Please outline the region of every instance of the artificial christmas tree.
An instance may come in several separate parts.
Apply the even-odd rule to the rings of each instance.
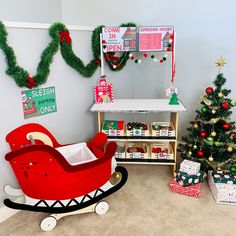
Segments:
[[[224,67],[225,62],[222,56],[216,63],[219,68],[219,72],[214,82],[215,88],[210,87],[206,88],[205,93],[201,98],[201,109],[196,111],[196,115],[195,120],[191,122],[191,127],[188,128],[188,136],[183,137],[184,144],[180,144],[178,148],[181,153],[181,158],[196,161],[202,163],[201,168],[206,171],[211,169],[216,170],[226,169],[236,172],[236,141],[235,122],[230,121],[230,116],[232,113],[231,108],[236,105],[236,102],[231,100],[228,96],[231,91],[222,87],[226,81],[221,72],[221,68]]]

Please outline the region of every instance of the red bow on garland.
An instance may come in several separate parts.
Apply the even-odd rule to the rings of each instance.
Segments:
[[[101,60],[100,59],[96,59],[95,62],[97,64],[101,67]]]
[[[60,43],[61,43],[65,40],[67,43],[68,44],[70,45],[72,40],[71,40],[69,31],[63,31],[59,32],[60,34]]]
[[[27,86],[26,87],[30,89],[31,89],[36,86],[36,85],[35,81],[32,77],[28,76],[28,81],[29,85]]]

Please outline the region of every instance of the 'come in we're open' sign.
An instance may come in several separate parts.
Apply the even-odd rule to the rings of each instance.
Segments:
[[[56,87],[49,87],[45,88],[35,89],[23,91],[21,93],[24,117],[25,119],[27,118],[44,115],[57,111],[56,101],[55,88]]]

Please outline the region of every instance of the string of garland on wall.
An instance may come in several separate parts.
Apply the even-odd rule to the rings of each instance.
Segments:
[[[23,87],[32,88],[44,84],[47,80],[48,76],[50,72],[50,66],[53,61],[53,56],[57,53],[59,49],[63,58],[68,65],[74,69],[84,77],[91,77],[95,72],[100,65],[100,34],[102,31],[102,25],[95,28],[92,34],[91,46],[93,54],[93,58],[86,66],[80,58],[76,56],[72,48],[72,41],[70,37],[70,33],[64,24],[60,23],[55,23],[50,26],[49,30],[49,34],[52,39],[51,41],[41,54],[40,60],[37,67],[36,74],[33,76],[30,75],[28,71],[18,65],[15,53],[12,47],[9,46],[7,40],[7,33],[5,25],[0,21],[0,46],[5,56],[7,67],[6,71],[5,71],[7,75],[11,76],[19,87]],[[105,55],[106,60],[111,70],[116,71],[123,69],[126,63],[129,58],[129,53],[126,52],[122,53],[120,57],[115,56],[116,60],[112,60],[114,57],[114,53],[108,51]],[[134,22],[133,23],[121,24],[121,26],[126,27],[131,26],[135,26]]]

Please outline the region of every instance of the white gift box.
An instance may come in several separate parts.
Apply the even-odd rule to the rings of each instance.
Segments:
[[[191,161],[189,160],[184,160],[180,165],[180,171],[184,172],[190,175],[197,175],[199,173],[201,165],[200,163]]]
[[[215,200],[218,204],[225,204],[236,205],[236,184],[228,183],[214,183],[214,180],[212,175],[212,171],[209,171],[208,174],[208,184],[213,196]]]

